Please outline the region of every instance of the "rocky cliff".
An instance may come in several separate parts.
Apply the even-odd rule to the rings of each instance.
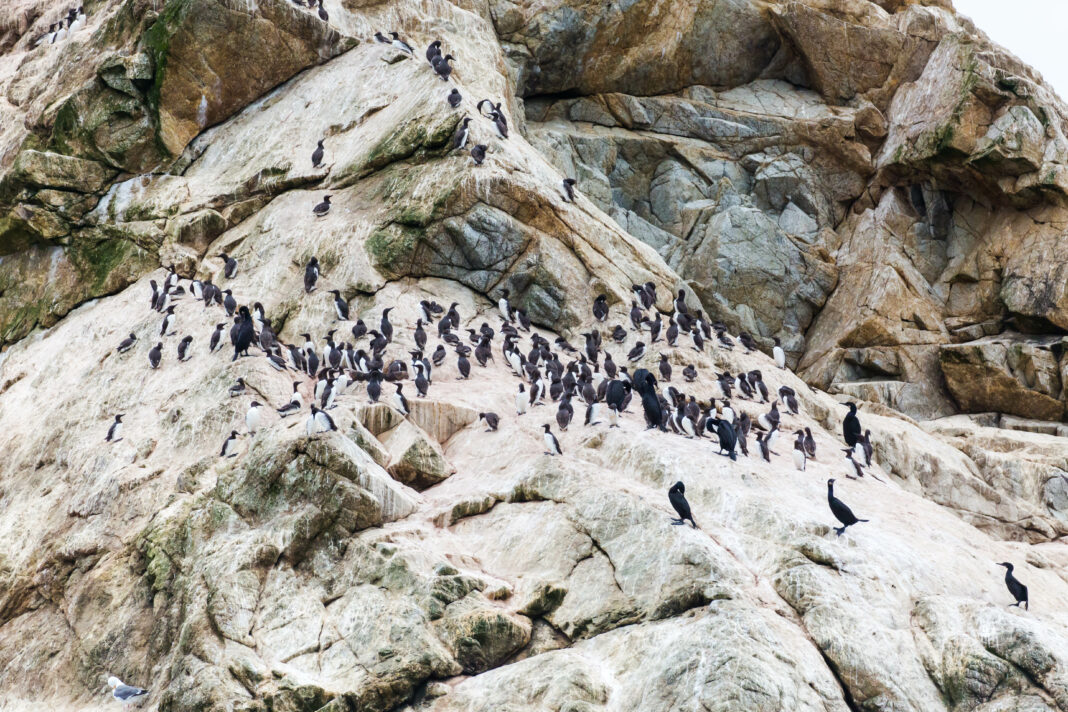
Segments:
[[[101,0],[86,3],[84,26],[54,43],[47,33],[69,10],[36,0],[14,0],[0,8],[0,689],[0,709],[103,710],[107,675],[150,688],[148,707],[164,711],[786,710],[1068,710],[1068,447],[1065,443],[1068,309],[1068,110],[1033,71],[990,41],[945,0],[638,1],[620,4],[325,0],[327,18],[290,0]],[[768,463],[750,439],[750,457],[727,461],[710,441],[646,429],[636,402],[619,422],[556,430],[564,456],[544,456],[541,423],[554,423],[555,404],[515,415],[516,378],[502,357],[498,300],[506,291],[550,343],[597,329],[617,363],[645,336],[628,329],[633,284],[653,283],[665,326],[676,290],[735,335],[746,331],[767,353],[779,338],[791,369],[740,347],[653,344],[633,367],[696,366],[695,382],[667,382],[704,403],[720,397],[715,374],[760,369],[772,393],[791,386],[800,403]],[[464,328],[494,327],[494,361],[460,381],[452,348],[423,399],[406,380],[411,414],[368,401],[363,383],[353,383],[329,411],[339,430],[307,436],[303,414],[279,418],[295,383],[308,403],[315,380],[275,369],[256,348],[236,362],[207,344],[226,312],[191,299],[191,279],[212,280],[244,305],[260,302],[281,342],[348,340],[357,317],[374,329],[387,306],[396,330],[386,358],[408,360],[423,299],[456,306]],[[857,400],[875,460],[859,480],[841,453],[842,400]],[[182,278],[171,336],[149,298],[172,264]],[[666,488],[682,479],[700,529],[672,526]],[[835,536],[826,481],[868,522]],[[1013,562],[1036,610],[1013,609],[998,562]],[[450,143],[463,116],[488,156],[480,167]],[[790,432],[810,428],[818,451],[803,473],[793,466]],[[422,53],[435,38],[456,58],[450,82],[440,81]],[[501,139],[475,104],[500,102],[511,132]],[[243,418],[252,398],[266,404],[262,426],[248,434]],[[392,29],[415,47],[414,57],[372,38]],[[303,275],[311,256],[323,269],[317,291],[305,293]],[[737,397],[733,407],[756,418],[769,404]],[[236,458],[218,457],[230,431],[241,431]],[[333,289],[349,302],[352,321],[337,322]],[[115,414],[125,413],[122,440],[104,442]],[[607,295],[608,322],[592,320],[596,295]],[[478,423],[485,410],[502,416],[496,433]],[[578,179],[574,203],[560,193],[564,176]],[[160,341],[163,364],[151,370],[147,353]],[[327,194],[333,208],[322,218],[311,210]],[[181,337],[193,337],[186,362],[176,355]],[[238,260],[236,274],[225,276],[223,252]],[[456,111],[445,102],[453,86],[464,96]],[[323,165],[309,159],[322,139]],[[247,393],[227,396],[238,377]]]

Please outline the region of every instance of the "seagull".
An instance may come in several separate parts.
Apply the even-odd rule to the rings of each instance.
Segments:
[[[123,682],[116,677],[112,676],[108,678],[108,685],[112,690],[112,697],[121,704],[124,711],[128,709],[131,705],[142,703],[149,693],[148,690],[124,684]]]

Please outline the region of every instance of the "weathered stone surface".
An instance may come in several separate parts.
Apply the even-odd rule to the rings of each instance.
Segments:
[[[33,49],[32,38],[54,11],[37,0],[0,6],[0,177],[7,187],[0,215],[0,451],[0,698],[5,710],[105,708],[105,675],[152,688],[149,706],[163,711],[674,710],[680,709],[947,712],[1068,708],[1064,695],[1068,467],[1061,423],[985,413],[920,423],[893,408],[928,417],[952,413],[941,356],[978,349],[991,374],[972,394],[1063,400],[1068,371],[1056,332],[1064,323],[1065,109],[1033,72],[987,41],[945,2],[752,0],[596,6],[561,0],[539,5],[328,2],[329,23],[287,1],[91,2],[90,25],[63,46]],[[770,390],[795,389],[801,413],[783,414],[782,433],[811,428],[818,454],[798,472],[782,439],[770,460],[718,457],[710,441],[646,429],[635,401],[615,428],[582,425],[580,404],[557,457],[545,456],[541,423],[553,421],[553,404],[516,416],[517,379],[501,359],[498,299],[506,288],[550,344],[597,328],[618,365],[644,332],[611,342],[610,328],[626,321],[632,285],[652,281],[666,323],[672,292],[764,345],[778,336],[815,389],[759,352],[656,344],[629,369],[695,365],[697,381],[670,384],[706,404],[718,373],[761,370]],[[368,403],[364,380],[351,383],[328,410],[339,430],[306,434],[313,379],[275,369],[255,345],[245,359],[206,346],[224,311],[178,295],[176,334],[160,337],[160,314],[147,308],[148,280],[164,281],[163,264],[229,289],[241,305],[261,303],[282,344],[368,342],[350,335],[355,318],[376,329],[387,306],[395,331],[383,359],[409,362],[421,300],[456,306],[462,329],[495,328],[494,360],[460,380],[451,347],[423,399],[407,384],[411,413]],[[860,479],[840,456],[843,400],[857,400],[875,449]],[[864,522],[836,537],[826,502],[827,479]],[[448,85],[423,63],[420,49],[436,37],[458,58]],[[1012,561],[1036,608],[1011,610],[998,561]],[[449,143],[463,114],[489,155],[481,167]],[[674,526],[665,490],[683,479],[698,527]],[[511,134],[500,140],[474,106],[482,96],[501,101]],[[350,43],[391,27],[420,50],[414,59],[373,41]],[[755,419],[770,406],[735,394],[731,406]],[[243,420],[251,399],[265,404],[258,432],[248,433]],[[90,195],[70,183],[82,168],[103,176]],[[304,267],[314,255],[322,268],[316,291],[304,292]],[[122,441],[103,442],[116,412],[126,414]],[[595,295],[608,296],[609,320],[591,321]],[[296,379],[305,408],[282,419]],[[332,289],[349,301],[351,320],[336,319]],[[575,203],[560,195],[563,176],[578,178]],[[240,434],[235,458],[218,455],[232,430]],[[149,370],[146,352],[162,340],[162,365]],[[452,85],[466,97],[457,112],[443,102]],[[476,423],[485,410],[501,416],[495,433]],[[221,251],[239,260],[236,275],[222,274]],[[176,343],[192,335],[188,361],[176,361]],[[333,197],[328,216],[310,213],[325,194]],[[138,340],[125,355],[114,349],[132,331]],[[247,383],[244,396],[226,396],[236,377]],[[426,354],[443,341],[429,324]],[[308,160],[323,139],[323,165]]]
[[[1044,343],[1022,339],[1012,340],[1001,337],[990,337],[979,341],[941,346],[939,361],[950,392],[964,412],[982,412],[993,411],[1046,420],[1061,420],[1064,414],[1065,404],[1058,355],[1063,358],[1065,348],[1062,342]]]
[[[227,118],[267,91],[304,69],[331,58],[355,43],[310,13],[302,12],[283,0],[268,0],[257,4],[257,11],[251,15],[243,4],[234,0],[182,0],[169,3],[166,10],[145,35],[145,41],[157,68],[151,93],[158,99],[159,139],[172,156],[179,155],[192,138],[208,127]]]

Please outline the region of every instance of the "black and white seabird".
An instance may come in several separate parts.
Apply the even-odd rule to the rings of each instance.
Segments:
[[[453,67],[449,63],[449,61],[455,59],[450,53],[442,57],[437,57],[433,64],[434,70],[443,81],[448,81],[449,77],[453,71]]]
[[[152,369],[157,369],[160,364],[162,355],[162,342],[158,342],[155,347],[154,347],[149,351],[148,358]]]
[[[479,144],[470,149],[470,155],[473,161],[474,165],[481,165],[485,159],[487,146]]]
[[[187,335],[178,343],[177,352],[178,361],[182,362],[187,360],[192,357],[192,353],[190,352],[189,347],[193,339],[192,335]]]
[[[553,456],[558,455],[562,455],[562,450],[556,436],[551,432],[549,424],[544,424],[543,427],[544,431],[543,436],[543,440],[546,447],[545,454]]]
[[[609,308],[607,302],[607,296],[603,294],[599,294],[595,299],[592,310],[594,318],[601,322],[606,321],[609,312]]]
[[[323,0],[319,0],[318,9],[318,15],[321,20],[325,22],[329,22],[329,16],[323,5]]]
[[[1008,562],[1004,562],[997,564],[1006,568],[1005,582],[1008,589],[1017,602],[1009,606],[1019,607],[1021,603],[1026,610],[1029,610],[1028,591],[1027,586],[1023,584],[1013,575],[1014,565]]]
[[[786,365],[786,359],[785,352],[781,346],[779,338],[774,337],[773,356],[775,362],[778,368],[785,369]]]
[[[518,391],[515,396],[515,402],[517,414],[520,416],[526,413],[528,409],[528,397],[525,391],[525,387],[523,383],[518,384]]]
[[[492,119],[495,131],[498,137],[502,139],[508,139],[508,130],[507,121],[501,111],[498,110],[494,112]]]
[[[122,419],[125,414],[117,414],[107,433],[105,441],[108,442],[118,442],[121,438],[121,434],[123,426]]]
[[[575,194],[574,185],[577,183],[576,179],[568,177],[562,181],[563,191],[564,197],[566,202],[574,202],[575,198]]]
[[[175,307],[172,305],[167,308],[165,316],[161,325],[160,336],[173,335],[175,331],[176,316],[174,312]]]
[[[410,411],[408,402],[402,391],[403,384],[397,382],[396,391],[393,396],[393,406],[404,416],[409,415]]]
[[[124,353],[132,348],[137,340],[135,335],[132,331],[119,345],[116,350],[119,353]]]
[[[672,525],[683,525],[687,519],[690,521],[693,528],[697,528],[696,522],[692,516],[691,508],[685,496],[685,486],[681,481],[677,481],[669,490],[668,494],[670,503],[678,515],[678,518],[672,521]]]
[[[457,88],[453,88],[447,96],[447,101],[450,107],[455,109],[459,106],[462,101],[462,96]]]
[[[794,443],[793,456],[795,467],[800,471],[804,472],[806,469],[807,457],[807,453],[805,449],[805,440],[804,431],[796,431],[797,438]]]
[[[847,505],[834,496],[833,490],[834,478],[827,480],[828,492],[827,496],[830,508],[833,514],[843,526],[834,528],[836,535],[840,536],[848,527],[860,522],[867,522],[870,520],[862,519],[858,519]]]
[[[312,256],[306,266],[304,277],[304,286],[306,294],[312,292],[316,287],[320,272],[319,263],[316,256]]]
[[[412,47],[400,39],[398,33],[394,31],[389,33],[392,38],[390,44],[395,48],[410,55],[414,55]]]
[[[376,42],[384,44],[392,44],[392,40],[384,35],[380,31],[375,31],[374,38]]]
[[[261,420],[261,410],[262,404],[255,400],[250,403],[248,411],[246,412],[245,421],[248,430],[250,434],[254,434],[258,428]]]
[[[339,290],[331,290],[330,293],[334,295],[335,310],[338,320],[347,321],[349,317],[349,309],[348,304],[341,296]]]
[[[313,404],[311,407],[311,412],[306,422],[306,435],[312,436],[320,432],[336,431],[337,427],[330,415]]]
[[[452,146],[452,150],[464,149],[469,139],[470,131],[468,124],[472,121],[470,117],[465,117],[457,127],[453,137]]]
[[[486,425],[487,429],[486,432],[496,431],[498,429],[499,421],[499,417],[496,413],[490,412],[481,412],[479,415],[480,422]]]
[[[632,362],[638,362],[645,354],[645,345],[643,342],[639,341],[629,352],[627,356],[628,360]]]
[[[232,430],[228,437],[225,440],[220,452],[220,457],[228,458],[237,456],[237,440],[239,436],[238,431]]]
[[[325,195],[322,201],[313,208],[313,214],[317,217],[325,216],[329,211],[331,206],[330,199],[333,196]]]
[[[324,139],[317,142],[317,148],[313,151],[312,160],[313,168],[318,168],[321,166],[324,155]]]
[[[213,353],[222,346],[221,340],[225,326],[226,326],[225,322],[221,323],[218,323],[209,340],[209,353]]]
[[[293,393],[290,402],[281,408],[276,409],[280,416],[284,418],[289,415],[299,412],[302,408],[302,398],[299,391],[300,381],[293,381]]]

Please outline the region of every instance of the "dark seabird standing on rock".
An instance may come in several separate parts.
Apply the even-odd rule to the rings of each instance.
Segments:
[[[1008,589],[1017,602],[1009,605],[1017,607],[1022,603],[1025,609],[1029,611],[1028,588],[1013,576],[1014,564],[1007,562],[998,563],[998,565],[1006,568],[1005,582]]]
[[[449,61],[455,58],[450,54],[448,54],[443,57],[439,57],[433,64],[434,71],[440,76],[443,81],[447,81],[453,70],[452,66],[449,65]]]
[[[252,318],[247,306],[241,306],[239,310],[240,315],[238,323],[236,325],[236,332],[233,336],[234,342],[234,355],[231,361],[236,361],[239,355],[248,356],[248,349],[254,340],[255,334]]]
[[[499,424],[499,417],[496,413],[490,412],[483,412],[479,414],[480,421],[487,426],[487,432],[496,431]]]
[[[123,425],[122,420],[124,414],[117,414],[107,433],[106,442],[118,442],[121,438],[121,433]]]
[[[318,140],[317,147],[313,152],[312,157],[312,163],[314,168],[317,168],[321,166],[324,155],[324,140]]]
[[[671,522],[674,525],[683,525],[687,519],[690,521],[693,528],[697,528],[696,522],[692,516],[692,512],[684,494],[685,490],[685,486],[681,481],[677,481],[669,490],[669,500],[679,517]]]
[[[471,149],[470,152],[471,157],[475,165],[481,165],[485,159],[487,147],[482,144],[478,144]]]
[[[227,254],[221,252],[220,257],[224,263],[224,276],[229,279],[234,277],[236,273],[238,265],[236,260]]]
[[[408,401],[402,392],[402,384],[397,382],[396,391],[393,397],[394,406],[402,415],[407,416],[410,412]]]
[[[562,450],[556,436],[551,432],[549,423],[542,426],[544,430],[543,438],[546,448],[545,454],[553,456],[558,455],[562,455]]]
[[[447,101],[451,108],[457,108],[460,104],[462,100],[462,96],[458,89],[453,88],[447,96]]]
[[[178,360],[181,362],[188,360],[192,355],[189,351],[189,346],[193,340],[193,336],[187,335],[179,342],[177,350]]]
[[[471,121],[471,117],[465,117],[457,128],[454,134],[452,144],[452,150],[463,149],[466,145],[470,134],[470,130],[468,125]]]
[[[428,47],[425,54],[427,61],[433,66],[435,57],[440,56],[442,51],[440,49],[442,42],[441,40],[434,40]]]
[[[833,490],[834,478],[827,480],[828,492],[828,502],[831,510],[834,515],[843,526],[839,528],[834,528],[835,532],[839,536],[850,526],[860,522],[867,522],[870,520],[859,519],[855,516],[848,506],[834,496]]]
[[[317,204],[313,209],[313,214],[317,217],[325,216],[329,212],[331,205],[330,201],[331,195],[325,195],[321,203]]]
[[[209,343],[209,353],[214,353],[221,345],[222,334],[226,324],[224,322],[216,325],[216,329],[211,335]]]
[[[236,299],[232,295],[232,290],[228,289],[223,291],[224,296],[223,303],[224,308],[228,317],[233,315],[237,307]]]
[[[235,457],[237,454],[236,449],[236,443],[239,436],[238,431],[234,430],[233,429],[225,441],[220,452],[220,457]]]
[[[374,35],[375,41],[384,44],[392,44],[392,40],[381,34],[381,32],[376,31]]]
[[[160,363],[162,354],[162,342],[158,342],[156,346],[151,349],[148,355],[150,365],[152,369],[157,369]]]
[[[330,293],[334,295],[335,310],[339,320],[344,321],[348,320],[349,316],[349,308],[347,303],[341,296],[339,290],[331,290]]]
[[[562,183],[565,199],[568,202],[574,202],[575,198],[575,193],[574,186],[577,181],[573,178],[565,178]]]
[[[175,333],[174,328],[176,320],[176,316],[174,312],[175,307],[172,305],[167,308],[165,317],[161,325],[160,336],[172,335]]]
[[[306,266],[304,278],[304,286],[306,294],[314,291],[320,272],[319,264],[317,259],[314,255],[309,261]]]
[[[323,0],[319,0],[318,11],[318,15],[322,21],[327,22],[329,21],[329,16],[323,5]]]
[[[862,430],[860,422],[856,415],[857,411],[857,405],[853,402],[849,402],[844,405],[849,406],[849,412],[845,417],[843,421],[843,434],[846,444],[852,448],[856,445],[860,438]]]

